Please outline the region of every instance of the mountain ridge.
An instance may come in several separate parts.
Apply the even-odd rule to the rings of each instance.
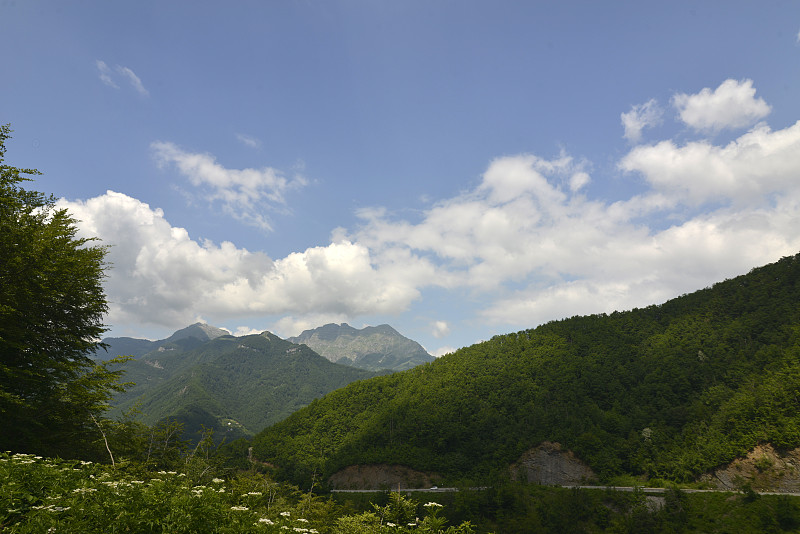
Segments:
[[[121,365],[126,372],[122,379],[136,384],[112,400],[113,414],[119,415],[133,409],[140,411],[143,422],[153,424],[168,418],[184,423],[184,437],[195,440],[202,427],[210,428],[232,439],[250,435],[279,420],[324,394],[353,381],[371,377],[377,373],[332,363],[306,346],[294,344],[266,331],[259,334],[237,337],[224,333],[202,341],[196,336],[219,333],[220,329],[199,327],[192,325],[160,344],[153,350]]]
[[[374,371],[385,369],[396,371],[406,370],[435,359],[418,343],[402,335],[388,324],[384,324],[357,329],[346,323],[338,324],[330,323],[320,327],[303,331],[300,335],[288,338],[289,341],[300,344],[305,344],[330,361]]]

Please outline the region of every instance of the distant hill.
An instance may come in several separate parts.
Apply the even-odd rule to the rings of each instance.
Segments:
[[[196,439],[201,426],[214,429],[218,436],[226,435],[232,438],[248,436],[281,419],[326,393],[356,380],[373,377],[376,373],[332,363],[309,348],[291,343],[268,332],[257,335],[235,337],[222,330],[206,325],[197,324],[177,332],[166,340],[137,344],[125,338],[116,338],[106,342],[112,347],[110,354],[116,356],[117,349],[133,348],[140,351],[147,347],[153,349],[124,364],[124,381],[136,384],[112,400],[115,414],[137,407],[145,423],[153,424],[167,417],[185,424],[185,438]]]
[[[544,443],[557,443],[591,468],[601,481],[621,475],[688,481],[746,454],[763,442],[783,451],[800,447],[800,255],[796,255],[665,303],[631,311],[569,318],[511,334],[497,336],[407,371],[353,383],[329,394],[260,433],[253,440],[254,456],[278,466],[283,477],[305,484],[313,471],[328,477],[350,465],[396,464],[424,472],[436,472],[451,480],[479,481],[508,475],[510,466]]]
[[[383,369],[398,371],[406,370],[435,359],[418,343],[403,336],[387,324],[356,329],[345,323],[340,324],[328,324],[318,328],[304,331],[298,336],[288,338],[288,341],[299,344],[305,344],[330,361],[364,369],[376,371]]]

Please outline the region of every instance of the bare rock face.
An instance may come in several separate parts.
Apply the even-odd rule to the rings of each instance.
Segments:
[[[562,450],[560,444],[551,442],[544,442],[537,447],[526,451],[517,462],[511,465],[510,469],[512,478],[518,480],[545,485],[577,485],[591,481],[595,478],[594,472],[571,452]]]
[[[769,444],[763,444],[757,446],[743,458],[739,458],[727,465],[718,468],[702,476],[699,481],[711,483],[718,489],[725,490],[736,490],[741,489],[743,485],[749,483],[754,490],[790,492],[800,492],[800,448],[787,451],[779,451]]]
[[[333,489],[355,489],[394,490],[406,488],[429,488],[439,481],[440,477],[433,473],[426,473],[418,471],[399,465],[374,464],[372,465],[357,465],[349,466],[334,474],[329,478],[328,482]]]

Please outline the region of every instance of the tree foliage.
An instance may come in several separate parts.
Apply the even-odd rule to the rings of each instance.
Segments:
[[[3,164],[6,151],[5,141],[10,138],[10,125],[2,125],[0,129],[0,418],[5,429],[0,435],[0,449],[63,455],[83,450],[92,439],[93,417],[102,413],[112,392],[120,389],[119,373],[109,370],[106,364],[93,363],[86,355],[98,349],[100,336],[106,329],[102,322],[107,306],[102,286],[106,249],[77,234],[76,221],[63,209],[57,209],[54,196],[23,188],[23,184],[39,173],[36,169],[22,169]]]

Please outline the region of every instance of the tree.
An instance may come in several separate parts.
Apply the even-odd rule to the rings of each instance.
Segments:
[[[0,418],[3,428],[0,438],[0,449],[45,454],[73,455],[84,448],[96,438],[95,417],[103,412],[112,393],[121,389],[118,372],[108,370],[105,364],[96,364],[87,356],[102,346],[98,339],[106,329],[102,322],[107,306],[102,284],[104,274],[106,247],[93,244],[94,239],[77,238],[76,221],[63,209],[57,209],[54,196],[24,189],[21,185],[40,173],[34,169],[21,169],[3,164],[6,150],[5,141],[10,138],[10,125],[1,125],[0,130]]]

